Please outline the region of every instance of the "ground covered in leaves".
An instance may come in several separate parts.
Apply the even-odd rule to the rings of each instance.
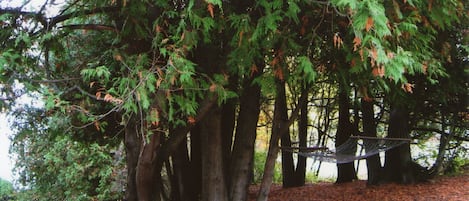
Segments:
[[[273,186],[269,195],[269,201],[360,201],[364,200],[381,201],[469,201],[469,173],[456,176],[442,176],[427,182],[412,185],[384,184],[377,186],[370,187],[366,185],[366,181],[357,181],[343,184],[325,183],[320,183],[308,184],[302,187],[284,189],[279,185]],[[248,200],[254,201],[258,190],[258,186],[251,186]]]

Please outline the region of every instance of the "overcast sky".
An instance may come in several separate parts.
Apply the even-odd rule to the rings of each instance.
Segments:
[[[0,113],[0,178],[10,181],[13,181],[13,177],[12,170],[14,164],[12,159],[9,156],[9,148],[10,142],[9,137],[12,133],[9,127],[7,118],[4,113]],[[25,0],[0,0],[0,7],[4,8],[7,7],[19,7]],[[40,8],[46,0],[32,0],[28,5],[23,8],[25,10],[34,10]],[[53,7],[46,10],[49,15],[59,12],[57,7]],[[25,98],[19,102],[26,103],[31,102],[31,99]],[[64,2],[62,1],[55,1],[58,2]]]
[[[0,114],[0,178],[10,181],[12,181],[13,178],[12,173],[12,169],[13,165],[11,159],[10,159],[8,154],[10,141],[9,141],[8,137],[11,133],[10,129],[9,129],[7,120],[5,114]]]

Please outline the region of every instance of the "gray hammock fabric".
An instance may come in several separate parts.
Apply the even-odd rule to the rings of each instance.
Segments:
[[[282,148],[282,151],[287,151],[295,153],[301,156],[312,158],[315,160],[326,162],[335,163],[339,164],[352,162],[356,160],[364,159],[369,157],[380,153],[397,147],[410,142],[410,139],[394,138],[379,138],[359,136],[351,136],[347,141],[335,148],[335,150],[320,147],[300,148],[296,148],[292,147],[288,148]],[[357,149],[359,145],[362,149]]]

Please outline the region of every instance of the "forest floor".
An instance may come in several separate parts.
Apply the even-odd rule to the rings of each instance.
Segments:
[[[365,200],[376,201],[469,201],[469,170],[464,173],[456,176],[441,176],[427,182],[409,185],[389,184],[385,184],[370,187],[366,185],[366,181],[357,181],[349,183],[340,184],[336,184],[328,182],[313,183],[307,184],[302,187],[288,188],[284,189],[279,184],[274,184],[269,195],[269,201],[361,201]],[[249,200],[254,201],[259,190],[259,186],[250,186]]]

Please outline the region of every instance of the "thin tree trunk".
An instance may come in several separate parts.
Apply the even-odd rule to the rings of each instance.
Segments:
[[[306,147],[307,145],[307,138],[308,132],[307,134],[308,126],[308,99],[305,99],[301,106],[300,112],[299,123],[299,130],[298,134],[299,138],[299,147]],[[294,186],[302,186],[305,184],[306,170],[306,157],[299,155],[298,156],[297,163],[295,173],[295,177]],[[305,89],[301,89],[304,90],[308,90],[306,87]]]
[[[373,101],[367,101],[363,99],[361,101],[362,109],[363,121],[362,119],[364,135],[372,137],[377,137],[376,126],[376,122],[374,118],[374,110],[373,105],[374,107]],[[378,184],[381,180],[381,174],[382,168],[379,154],[371,156],[366,159],[368,180],[367,181],[367,185],[374,185]],[[365,142],[365,151],[368,151],[369,148],[368,143]]]
[[[279,104],[277,98],[281,98],[276,96],[276,100],[274,106],[274,120],[271,138],[269,142],[269,149],[264,168],[264,172],[258,196],[256,201],[266,201],[272,184],[275,165],[279,149],[278,143],[281,135],[288,132],[291,125],[295,119],[297,119],[301,105],[307,97],[307,90],[303,91],[299,100],[297,106],[291,113],[290,119],[286,120],[281,120],[280,118],[281,116],[277,108],[277,104]],[[281,90],[281,87],[284,86],[284,81],[277,80],[276,84],[277,90]]]
[[[243,201],[247,200],[247,192],[250,182],[252,176],[251,172],[253,165],[254,148],[257,130],[257,123],[259,118],[260,108],[260,86],[252,84],[252,80],[260,74],[256,74],[253,78],[245,82],[243,92],[240,98],[240,109],[237,122],[235,140],[232,155],[232,161],[230,167],[230,176],[231,176],[229,188],[229,193],[230,201]]]
[[[349,104],[349,99],[348,94],[345,89],[340,89],[339,96],[339,119],[336,137],[336,147],[339,146],[347,140],[354,131],[354,129],[350,121]],[[356,173],[353,162],[349,162],[351,163],[337,164],[337,168],[338,172],[336,183],[350,182],[357,179]]]
[[[295,175],[294,166],[293,156],[291,152],[281,151],[282,179],[283,187],[286,188],[294,186],[294,179]],[[278,118],[274,118],[273,127],[273,131],[278,128],[274,125],[278,125],[282,122],[286,122],[288,119],[288,111],[286,99],[285,83],[281,83],[283,84],[278,88],[277,92],[277,96],[275,104],[275,110],[278,114]],[[286,147],[291,147],[291,141],[290,134],[287,130],[287,132],[281,134],[281,146]],[[278,132],[280,131],[275,131]]]
[[[271,137],[269,143],[269,147],[264,169],[264,172],[261,185],[258,196],[257,201],[267,201],[268,196],[273,179],[275,164],[279,150],[279,145],[278,147],[279,140],[281,136],[281,131],[284,127],[288,126],[285,119],[281,119],[282,117],[280,109],[282,104],[281,102],[282,96],[277,93],[277,97],[275,98],[274,109],[274,116]],[[284,82],[278,81],[276,85],[278,91],[284,90]]]

